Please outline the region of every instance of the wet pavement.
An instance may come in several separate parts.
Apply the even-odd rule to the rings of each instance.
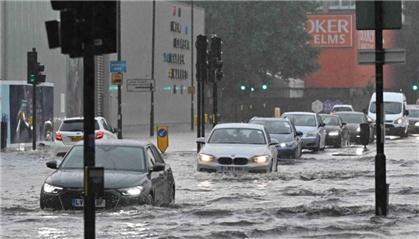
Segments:
[[[387,167],[387,181],[390,185],[390,205],[388,217],[374,217],[374,163],[375,149],[374,145],[369,146],[369,151],[363,151],[361,145],[343,149],[327,149],[323,152],[315,153],[305,152],[300,160],[285,160],[279,166],[279,172],[267,174],[249,174],[237,175],[196,172],[195,152],[186,150],[178,151],[172,149],[167,155],[167,161],[173,169],[176,182],[176,203],[168,207],[136,206],[121,208],[111,211],[99,211],[97,215],[96,238],[419,238],[419,136],[412,136],[407,139],[388,139],[386,143]],[[45,166],[46,161],[55,158],[47,147],[36,152],[17,152],[1,153],[1,238],[83,238],[83,211],[44,211],[39,208],[39,194],[43,180],[53,171]]]

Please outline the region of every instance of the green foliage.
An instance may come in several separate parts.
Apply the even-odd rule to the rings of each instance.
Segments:
[[[261,1],[246,2],[240,1],[228,2],[220,1],[197,2],[196,4],[205,8],[206,16],[206,35],[215,34],[223,39],[223,56],[225,77],[226,81],[254,81],[259,78],[265,77],[265,72],[279,73],[285,78],[291,77],[295,78],[303,76],[318,68],[317,57],[319,53],[318,49],[311,48],[308,44],[310,37],[305,31],[306,13],[314,10],[316,6],[313,2],[290,1],[286,2],[280,1],[275,2]]]

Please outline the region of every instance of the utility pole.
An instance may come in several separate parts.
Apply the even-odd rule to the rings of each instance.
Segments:
[[[117,37],[117,61],[121,61],[121,10],[121,0],[117,0],[116,3],[116,11],[117,19],[116,17]],[[118,105],[117,122],[118,130],[117,135],[118,139],[122,139],[123,138],[122,133],[122,108],[121,104],[122,98],[121,93],[121,84],[117,84],[117,97]]]
[[[191,50],[191,93],[191,131],[195,130],[194,129],[194,48],[192,45]],[[195,42],[194,41],[194,4],[193,0],[191,0],[191,43]]]
[[[151,78],[152,82],[150,85],[150,133],[150,137],[154,137],[154,101],[155,75],[154,77],[155,71],[155,61],[155,18],[156,6],[156,2],[157,1],[153,0],[153,5],[152,26],[152,45],[151,66]]]
[[[207,68],[208,70],[208,51],[207,53],[208,42],[207,37],[203,35],[199,35],[196,40],[197,56],[196,69],[197,67],[197,87],[198,91],[197,96],[198,117],[197,124],[197,138],[205,137],[205,133],[204,114],[204,109],[205,101],[204,103],[205,85],[206,80],[207,82],[208,73]],[[199,151],[201,146],[202,145],[198,144],[196,149]]]
[[[387,216],[388,207],[387,209],[388,202],[388,186],[386,182],[386,157],[384,153],[384,144],[385,132],[384,134],[385,127],[383,123],[384,118],[383,109],[383,67],[384,61],[383,38],[383,30],[382,1],[375,1],[375,21],[376,27],[375,31],[376,65],[375,63],[376,85],[376,123],[377,143],[376,141],[377,154],[375,157],[375,185],[376,215],[380,215]]]

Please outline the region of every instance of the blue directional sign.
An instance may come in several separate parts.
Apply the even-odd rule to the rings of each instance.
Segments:
[[[115,73],[119,72],[122,73],[123,73],[127,71],[127,62],[125,61],[111,61],[110,64],[110,72]]]
[[[163,128],[160,128],[158,131],[159,138],[160,137],[166,137],[167,134],[167,130]]]

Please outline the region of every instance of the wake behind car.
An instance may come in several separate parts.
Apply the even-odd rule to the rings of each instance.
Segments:
[[[214,127],[209,136],[207,141],[203,138],[198,139],[198,143],[204,144],[197,156],[197,170],[211,172],[252,172],[259,173],[276,171],[277,167],[277,152],[276,148],[277,142],[272,142],[264,126],[255,124],[241,123],[226,123],[224,124],[218,124]]]
[[[55,140],[54,144],[57,152],[66,152],[74,145],[78,142],[83,140],[84,135],[83,117],[74,117],[70,118],[67,118],[63,120],[58,130],[55,134]],[[96,140],[109,139],[117,139],[116,132],[110,125],[104,117],[95,117],[95,132]]]
[[[297,130],[303,132],[302,141],[302,148],[311,150],[315,152],[324,149],[326,145],[326,130],[324,127],[325,125],[318,114],[310,112],[286,112],[280,117],[289,119],[295,126]]]
[[[96,206],[99,208],[110,209],[127,205],[147,204],[162,205],[168,204],[174,201],[175,195],[175,184],[171,168],[164,161],[161,154],[153,144],[127,140],[121,140],[105,141],[96,141],[96,149],[95,166],[100,167],[104,167],[104,197],[96,199]],[[57,170],[47,177],[41,188],[40,201],[40,208],[60,209],[79,209],[83,208],[83,145],[81,142],[72,147],[66,155],[58,167],[56,161],[47,162],[48,167]]]
[[[340,117],[336,115],[324,114],[320,114],[320,116],[325,124],[326,132],[327,132],[326,139],[326,143],[327,145],[331,145],[335,147],[344,147],[350,145],[350,139],[349,132],[346,126],[346,123],[342,121]]]
[[[364,113],[360,112],[336,112],[337,116],[341,117],[342,121],[346,123],[347,129],[348,127],[351,142],[355,142],[360,143],[361,124],[364,123],[368,123],[370,129],[369,130],[370,133],[369,138],[369,142],[373,142],[374,140],[374,125],[368,121],[367,117]]]
[[[288,119],[280,118],[257,117],[253,117],[248,123],[264,125],[267,130],[271,139],[274,139],[278,141],[277,149],[278,151],[278,158],[297,158],[301,157],[302,151],[302,142],[301,140],[302,132],[297,131],[292,123]]]

